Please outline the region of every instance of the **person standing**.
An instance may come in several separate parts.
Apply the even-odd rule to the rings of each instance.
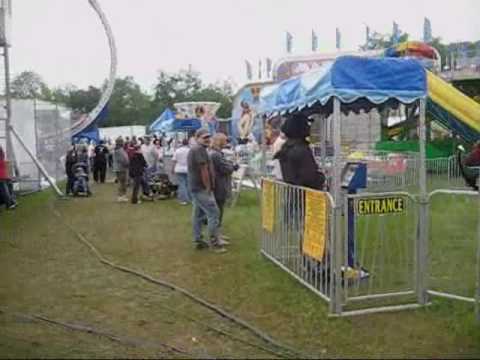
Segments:
[[[219,211],[219,228],[221,228],[223,217],[225,204],[228,198],[230,198],[232,189],[232,181],[231,176],[234,171],[238,170],[238,166],[231,161],[227,160],[222,150],[227,146],[227,136],[222,133],[218,133],[213,136],[212,141],[210,154],[215,176],[215,182],[214,195]],[[223,234],[220,234],[220,239],[227,243],[228,237]]]
[[[187,157],[188,179],[189,187],[192,197],[193,206],[192,215],[193,235],[195,244],[197,249],[202,249],[209,246],[217,252],[221,253],[226,251],[219,237],[219,209],[215,200],[213,193],[215,182],[214,174],[211,161],[206,150],[210,144],[210,133],[205,129],[199,129],[196,133],[196,139],[197,145],[191,148]],[[202,225],[205,215],[207,219],[208,233],[208,243],[202,239]]]
[[[97,183],[105,183],[107,164],[109,153],[108,149],[103,140],[101,140],[99,144],[95,147],[94,152],[95,155],[93,159],[94,166],[93,175],[94,181]]]
[[[127,154],[124,148],[124,143],[123,138],[120,137],[115,140],[115,148],[113,154],[113,170],[115,173],[118,183],[118,195],[117,202],[127,202],[128,200],[126,195],[127,191],[127,183],[129,164],[129,159]]]
[[[73,194],[73,187],[75,176],[74,177],[73,167],[78,160],[77,152],[75,146],[76,145],[72,145],[69,151],[67,152],[65,160],[65,170],[67,177],[66,191],[66,195]]]
[[[7,209],[11,210],[15,209],[17,205],[14,192],[13,193],[13,188],[8,168],[8,163],[3,149],[0,145],[0,199],[5,205]]]
[[[135,151],[130,161],[130,166],[129,170],[131,179],[133,180],[133,187],[131,200],[132,204],[139,204],[142,202],[138,198],[138,192],[144,181],[145,170],[147,166],[147,163],[142,153],[140,145],[135,145]]]
[[[144,182],[144,187],[149,187],[149,182],[152,178],[155,173],[156,173],[159,159],[158,153],[156,149],[154,144],[152,144],[151,139],[148,135],[144,137],[144,142],[141,146],[141,150],[144,158],[147,164],[147,168],[145,169]],[[148,193],[152,192],[149,189]]]
[[[191,202],[191,196],[189,191],[188,180],[188,166],[187,159],[189,151],[190,151],[188,138],[187,140],[186,138],[182,140],[182,144],[179,148],[175,150],[172,160],[173,162],[172,166],[178,183],[178,187],[177,198],[181,205],[186,205]]]
[[[287,139],[283,144],[278,152],[274,155],[274,159],[278,159],[280,163],[282,177],[284,182],[294,185],[301,186],[318,190],[322,190],[325,182],[325,176],[320,172],[313,156],[312,151],[306,138],[310,135],[310,127],[308,118],[304,115],[300,114],[296,114],[288,118],[283,125],[281,130]]]

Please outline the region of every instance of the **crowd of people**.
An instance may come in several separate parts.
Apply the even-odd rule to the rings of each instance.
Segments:
[[[68,151],[65,162],[67,178],[66,193],[70,195],[91,194],[89,183],[89,173],[93,173],[93,181],[104,184],[108,167],[113,171],[118,188],[116,202],[129,202],[139,204],[144,200],[155,200],[151,179],[158,173],[168,174],[173,173],[175,177],[177,201],[182,205],[192,204],[192,218],[193,242],[197,249],[210,248],[219,253],[226,251],[225,246],[229,244],[227,236],[220,231],[225,205],[231,195],[232,185],[231,175],[239,166],[232,160],[227,158],[223,150],[229,146],[228,137],[220,132],[212,136],[206,129],[200,129],[193,136],[184,138],[174,152],[169,170],[165,161],[162,139],[148,136],[128,138],[118,137],[112,146],[110,141],[100,141],[99,145],[76,144]],[[205,238],[202,234],[203,225],[207,225],[207,234]],[[126,195],[131,187],[131,196]]]

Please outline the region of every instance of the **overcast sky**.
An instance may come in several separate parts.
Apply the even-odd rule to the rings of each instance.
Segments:
[[[250,60],[256,67],[260,58],[270,57],[275,60],[285,55],[285,30],[293,35],[294,55],[310,54],[311,29],[315,30],[319,38],[319,52],[331,52],[335,50],[335,28],[339,26],[342,36],[342,49],[355,51],[365,38],[365,23],[373,30],[383,33],[391,32],[393,20],[399,24],[401,30],[410,33],[414,39],[422,39],[423,17],[430,17],[434,36],[439,36],[447,42],[480,40],[480,0],[439,1],[435,0],[331,0],[99,0],[114,32],[118,53],[118,76],[132,75],[146,90],[150,90],[160,69],[172,72],[188,68],[189,64],[202,75],[203,81],[208,82],[230,78],[240,85],[246,81],[244,59]],[[92,84],[98,86],[109,74],[109,55],[107,41],[98,17],[86,0],[13,0],[11,67],[14,75],[24,70],[35,70],[50,86],[72,83],[82,88]]]

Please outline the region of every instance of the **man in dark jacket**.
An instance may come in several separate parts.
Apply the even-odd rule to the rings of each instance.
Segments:
[[[65,163],[65,169],[67,177],[66,191],[66,195],[73,194],[73,186],[75,177],[73,171],[73,166],[77,161],[78,159],[77,152],[74,145],[72,145],[71,149],[68,151],[66,156]]]
[[[325,176],[319,171],[308,142],[306,139],[309,135],[310,129],[309,120],[305,115],[299,114],[295,114],[286,120],[281,129],[287,138],[287,140],[276,154],[274,158],[279,160],[282,173],[283,180],[287,183],[319,190],[322,190],[325,182]]]
[[[215,178],[214,196],[220,213],[219,216],[219,228],[221,227],[223,218],[225,204],[227,200],[231,195],[232,180],[231,176],[234,171],[238,169],[238,165],[226,159],[222,151],[222,150],[227,144],[227,136],[222,133],[218,133],[213,136],[210,152],[209,154],[212,162]],[[225,244],[228,239],[225,235],[221,234],[219,235]]]
[[[142,153],[140,145],[135,145],[135,150],[130,161],[130,166],[129,170],[130,176],[133,180],[133,186],[131,202],[134,204],[141,203],[138,199],[138,194],[140,186],[141,186],[145,170],[147,164]]]
[[[103,140],[95,147],[94,152],[95,154],[93,162],[94,163],[93,168],[94,168],[93,173],[94,181],[97,182],[104,183],[105,181],[107,165],[108,155],[109,157],[109,151]]]

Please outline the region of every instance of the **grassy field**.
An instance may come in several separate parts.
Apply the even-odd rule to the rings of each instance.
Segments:
[[[278,357],[265,349],[268,345],[233,323],[202,307],[178,293],[102,265],[62,222],[51,211],[56,210],[62,214],[63,220],[75,228],[110,261],[170,282],[182,287],[254,325],[278,341],[316,357],[426,358],[480,358],[480,325],[475,323],[472,305],[442,300],[437,301],[430,307],[415,311],[336,319],[328,318],[326,304],[260,255],[260,214],[254,193],[243,193],[235,209],[226,209],[225,232],[233,238],[229,253],[221,255],[193,249],[191,241],[190,207],[184,207],[171,200],[137,205],[115,203],[115,187],[111,184],[94,186],[94,197],[87,199],[58,200],[50,193],[40,193],[21,199],[21,206],[14,212],[0,212],[0,270],[2,274],[0,285],[0,358],[91,358],[216,357],[253,358]],[[32,319],[35,314],[54,320],[95,329],[105,335],[68,330],[63,327]],[[445,261],[443,254],[456,254],[455,264],[461,264],[465,248],[454,250],[457,246],[444,240],[445,251],[435,255],[434,261]],[[451,214],[447,200],[438,198],[441,209],[433,215],[446,222]],[[184,354],[167,349],[161,344],[168,344],[182,350]],[[455,274],[461,283],[464,273],[460,271]],[[435,279],[447,276],[439,271]],[[439,234],[442,240],[451,236]],[[218,330],[231,335],[221,335]]]

